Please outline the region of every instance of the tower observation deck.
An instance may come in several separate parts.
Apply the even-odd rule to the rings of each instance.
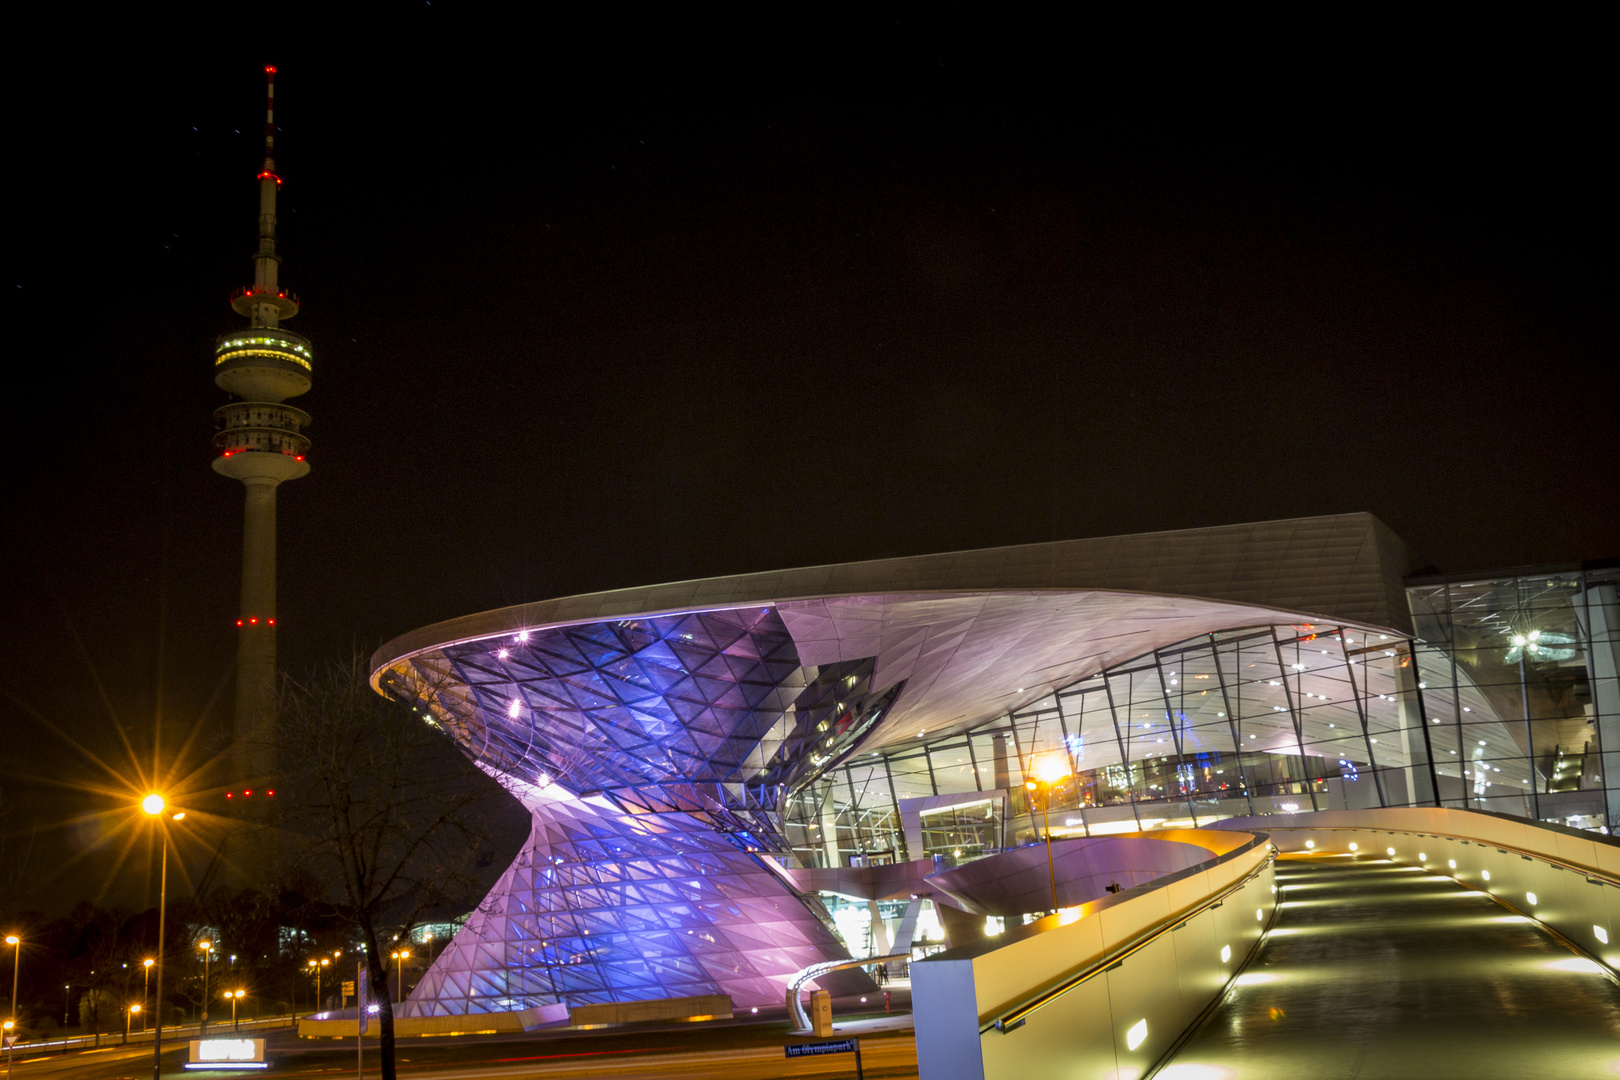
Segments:
[[[259,194],[258,238],[253,284],[234,293],[231,308],[251,321],[249,327],[220,335],[215,345],[215,384],[231,395],[231,401],[214,411],[213,470],[242,483],[246,490],[241,591],[236,623],[239,635],[233,733],[232,780],[244,786],[259,782],[274,772],[270,750],[275,730],[276,608],[276,488],[309,472],[307,428],[312,418],[304,411],[284,403],[312,388],[313,354],[308,340],[279,326],[299,311],[298,300],[279,283],[280,257],[277,251],[276,210],[280,181],[274,162],[274,67],[267,67],[267,105],[262,166],[258,174]]]

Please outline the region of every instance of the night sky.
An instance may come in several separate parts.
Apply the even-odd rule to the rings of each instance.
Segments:
[[[1038,26],[921,25],[881,14],[835,26],[584,25],[523,29],[425,5],[393,9],[376,36],[338,39],[291,19],[260,49],[235,26],[211,42],[171,40],[124,66],[112,49],[22,57],[11,84],[10,452],[3,548],[0,830],[9,846],[108,800],[43,781],[104,783],[88,760],[38,723],[42,716],[123,771],[149,751],[160,705],[168,744],[228,723],[243,489],[210,471],[213,337],[243,324],[226,306],[231,288],[251,281],[263,63],[277,63],[283,278],[305,305],[288,325],[316,347],[311,476],[280,488],[280,650],[293,672],[445,617],[571,593],[796,565],[1360,510],[1375,512],[1444,572],[1620,555],[1610,95],[1593,66],[1542,54],[1532,66],[1466,52],[1185,66],[1146,48],[1135,65],[1099,39],[1066,45]],[[95,826],[41,833],[28,905],[56,910],[103,888],[95,854],[52,877],[52,865],[94,845]],[[113,880],[103,898],[136,905],[141,889]]]

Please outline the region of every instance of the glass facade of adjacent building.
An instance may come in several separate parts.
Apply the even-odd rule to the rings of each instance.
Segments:
[[[1385,806],[1436,805],[1489,810],[1598,830],[1620,825],[1620,709],[1615,672],[1617,570],[1600,568],[1413,585],[1407,590],[1417,632],[1412,639],[1332,625],[1274,625],[1212,634],[1176,644],[1040,697],[954,737],[920,740],[915,748],[866,755],[835,768],[784,801],[784,830],[795,866],[831,866],[932,857],[948,865],[1035,841],[1048,821],[1056,837],[1095,835],[1157,827],[1196,826],[1232,816]],[[1025,786],[1039,774],[1070,773],[1055,785]]]
[[[1430,739],[1441,767],[1440,796],[1444,806],[1500,812],[1582,828],[1620,829],[1620,686],[1616,677],[1620,613],[1616,601],[1620,568],[1592,566],[1527,574],[1412,582],[1407,589],[1420,645],[1418,659],[1429,702]]]

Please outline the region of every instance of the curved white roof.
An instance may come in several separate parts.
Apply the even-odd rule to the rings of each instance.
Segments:
[[[875,656],[874,689],[907,684],[881,725],[861,742],[863,751],[964,727],[1113,665],[1203,633],[1279,623],[1332,623],[1405,636],[1411,633],[1401,583],[1419,561],[1403,541],[1369,513],[1347,515],[1029,545],[756,573],[602,592],[509,607],[436,624],[396,638],[373,656],[374,684],[387,668],[450,645],[544,628],[698,610],[773,606],[786,623],[805,666]]]

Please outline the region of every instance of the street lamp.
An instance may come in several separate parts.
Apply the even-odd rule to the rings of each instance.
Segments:
[[[159,920],[159,928],[156,964],[157,971],[156,996],[161,1007],[163,976],[162,958],[166,929],[166,879],[168,834],[162,816],[168,808],[167,800],[156,792],[145,795],[140,804],[141,810],[153,819],[158,828],[158,836],[161,853]],[[160,1080],[162,1032],[162,1014],[160,1009],[154,1037],[153,1080]],[[178,821],[186,817],[182,811],[171,815],[171,820]]]
[[[157,824],[157,844],[162,852],[162,869],[157,877],[157,1001],[159,1005],[157,1012],[157,1027],[152,1029],[152,1080],[157,1080],[157,1071],[164,1060],[164,1013],[161,1006],[164,1001],[164,951],[165,917],[168,911],[168,829],[161,815],[168,810],[168,800],[155,791],[141,801],[141,812]],[[185,821],[185,811],[169,815],[172,821]],[[152,960],[147,960],[147,965],[152,965]]]
[[[1058,910],[1058,896],[1049,820],[1050,801],[1054,785],[1070,777],[1071,771],[1059,756],[1048,754],[1036,763],[1035,778],[1026,782],[1026,788],[1034,793],[1041,787],[1045,787],[1045,797],[1042,801],[1043,819],[1043,829],[1047,849],[1052,896],[1052,909],[1054,913]]]
[[[315,1010],[318,1011],[322,1008],[321,986],[322,969],[331,962],[327,959],[323,958],[318,961],[313,959],[308,961],[308,966],[313,969],[316,976],[316,997]]]
[[[148,1000],[148,986],[151,970],[154,964],[154,959],[148,958],[143,961],[144,968],[143,985],[143,1006]],[[146,1028],[145,1018],[143,1014],[143,1032]]]
[[[162,851],[162,870],[157,877],[157,1019],[157,1027],[152,1029],[152,1080],[158,1080],[157,1071],[164,1060],[164,976],[164,917],[168,911],[168,829],[162,816],[168,809],[168,800],[155,791],[141,801],[141,812],[157,824],[157,843]],[[173,821],[185,821],[186,813],[182,809],[179,813],[168,814]]]
[[[232,1012],[233,1030],[239,1032],[239,1026],[237,1018],[237,1007],[238,1001],[244,996],[245,991],[239,989],[233,992],[227,991],[224,996],[232,1002]]]
[[[141,1012],[141,1005],[137,1004],[131,1004],[126,1011],[126,1029],[124,1041],[127,1045],[134,1015]]]
[[[206,1038],[208,1018],[208,977],[212,946],[212,941],[204,940],[197,943],[199,948],[203,951],[205,968],[200,1021],[200,1037]]]
[[[404,1002],[402,966],[403,959],[409,958],[411,954],[408,950],[399,950],[390,954],[392,958],[396,959],[396,965],[399,1001]]]
[[[5,1022],[4,1029],[7,1036],[7,1057],[8,1063],[7,1072],[8,1080],[11,1075],[15,1040],[21,1035],[17,1025],[17,1009],[18,981],[20,970],[20,949],[21,941],[19,935],[8,935],[4,941],[14,948],[14,972],[13,987],[10,1004],[11,1008],[11,1017]]]

